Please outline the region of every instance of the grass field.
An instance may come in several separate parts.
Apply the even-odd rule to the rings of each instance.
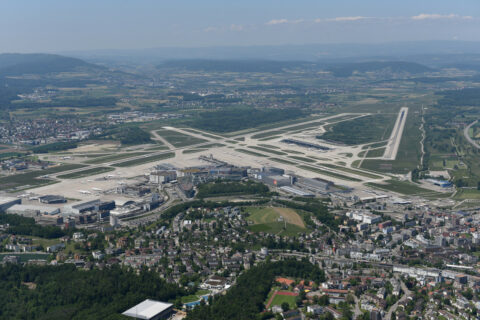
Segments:
[[[183,303],[187,303],[194,302],[200,300],[201,297],[210,293],[210,291],[208,290],[198,290],[195,294],[181,297],[181,302]]]
[[[281,235],[293,236],[306,230],[304,221],[300,215],[292,209],[275,207],[248,207],[246,211],[250,214],[247,219],[254,223],[247,228],[254,232],[263,232]],[[285,221],[286,223],[286,229],[285,226]]]
[[[72,173],[57,176],[59,177],[57,178],[64,179],[75,179],[94,175],[112,171],[114,170],[114,168],[108,167],[95,167],[95,168],[79,171]]]
[[[257,156],[263,157],[267,157],[266,155],[259,153],[243,149],[235,149],[235,151],[236,151],[247,154]]]
[[[254,146],[249,146],[249,148],[255,149],[261,151],[262,151],[273,154],[278,155],[286,155],[288,154],[280,151],[274,150],[273,150],[269,148]]]
[[[281,295],[277,294],[273,299],[271,305],[271,306],[278,305],[282,306],[282,303],[287,302],[292,310],[296,308],[296,296]]]
[[[137,156],[148,154],[148,152],[134,152],[132,153],[122,153],[114,154],[103,157],[96,158],[85,161],[84,163],[93,164],[97,164],[109,162]]]
[[[332,164],[322,164],[322,166],[328,167],[342,171],[355,174],[361,176],[374,179],[379,179],[383,178],[381,176],[370,173],[365,172],[356,170],[350,168],[339,166]]]
[[[161,130],[156,130],[156,132],[174,146],[178,148],[188,146],[205,142],[207,142],[207,140],[202,139],[188,135],[184,134],[171,130],[163,129],[159,129]]]
[[[116,167],[127,167],[144,164],[146,163],[158,161],[170,158],[172,158],[176,155],[173,153],[166,153],[147,157],[143,157],[138,159],[121,162],[114,165]]]
[[[379,148],[375,149],[369,149],[366,155],[367,158],[380,157],[382,157],[385,152],[385,148]]]
[[[367,185],[378,189],[386,190],[395,192],[407,195],[414,195],[434,197],[444,197],[444,194],[426,189],[414,184],[407,181],[389,180],[385,184],[373,183],[367,183]]]
[[[305,162],[311,163],[315,163],[316,161],[309,158],[298,156],[289,156],[289,158],[299,160]]]
[[[19,189],[23,189],[36,187],[47,184],[54,183],[54,181],[47,178],[39,178],[39,177],[57,173],[64,171],[67,171],[84,167],[84,165],[76,164],[65,164],[43,170],[40,170],[3,177],[0,178],[0,190],[6,190],[14,188]]]
[[[334,177],[340,179],[348,181],[358,181],[356,182],[362,181],[359,179],[343,175],[333,172],[324,170],[309,166],[303,165],[299,165],[298,167],[302,169],[314,172],[325,175]]]
[[[387,172],[405,174],[417,167],[421,154],[420,146],[421,132],[419,128],[422,119],[415,113],[415,107],[409,106],[410,107],[398,151],[396,159],[393,161],[388,161],[373,159],[367,159],[363,161],[361,167],[367,169],[374,171]]]
[[[294,162],[278,158],[277,158],[271,157],[273,158],[269,158],[270,160],[281,163],[285,164],[296,165],[296,162]]]
[[[371,115],[351,120],[340,122],[326,127],[326,132],[319,138],[345,144],[352,145],[368,143],[386,139],[388,138],[393,128],[396,118],[396,114],[390,113],[386,114],[379,114]]]
[[[256,134],[251,137],[254,139],[261,139],[278,135],[279,134],[281,134],[285,132],[285,130],[275,130],[271,131],[265,132],[257,134]]]
[[[474,200],[480,199],[480,191],[476,189],[458,189],[457,193],[455,194],[454,199],[459,200],[472,199],[476,199]]]

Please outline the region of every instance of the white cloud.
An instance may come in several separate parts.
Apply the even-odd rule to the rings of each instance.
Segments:
[[[439,14],[427,14],[423,13],[418,15],[414,16],[411,17],[412,20],[430,20],[449,19],[456,19],[469,20],[474,18],[471,16],[461,16],[457,14],[449,14],[445,15]]]
[[[245,28],[241,25],[231,24],[230,26],[230,30],[235,31],[243,31],[244,29]]]
[[[357,16],[342,16],[344,17],[325,18],[324,19],[320,18],[314,20],[315,23],[328,22],[347,22],[364,20],[371,19],[375,19],[371,17]]]
[[[296,24],[304,22],[304,20],[302,19],[293,20],[283,19],[275,19],[271,20],[264,24],[268,25],[272,25],[287,24]]]
[[[205,28],[202,30],[205,32],[214,32],[218,30],[218,28],[213,26],[210,26]]]

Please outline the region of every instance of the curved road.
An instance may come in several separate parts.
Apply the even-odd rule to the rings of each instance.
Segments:
[[[476,120],[470,124],[466,127],[465,127],[464,131],[464,135],[468,142],[478,149],[480,149],[480,145],[475,142],[470,136],[469,133],[469,129],[479,121],[477,120]]]

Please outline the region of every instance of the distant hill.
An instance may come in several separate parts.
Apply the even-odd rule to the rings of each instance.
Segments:
[[[260,72],[279,73],[284,71],[284,69],[289,69],[301,67],[313,66],[313,63],[300,61],[285,61],[263,60],[220,60],[198,59],[188,59],[186,60],[170,60],[158,66],[158,68],[166,68],[183,69],[191,71],[222,72]]]
[[[51,54],[23,54],[10,53],[6,54],[0,54],[0,76],[16,76],[26,74],[43,74],[59,72],[69,72],[77,70],[81,68],[96,69],[101,70],[103,67],[88,63],[80,59],[57,55]]]
[[[330,71],[334,75],[338,77],[346,77],[350,76],[355,72],[365,73],[366,72],[377,72],[382,71],[394,73],[405,73],[418,74],[433,71],[433,69],[423,65],[416,63],[412,62],[398,61],[373,61],[369,62],[349,63],[338,64],[327,67],[327,71]]]

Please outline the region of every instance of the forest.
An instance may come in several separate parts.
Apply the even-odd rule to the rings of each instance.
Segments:
[[[198,190],[197,197],[202,198],[218,196],[226,195],[245,194],[253,194],[261,196],[269,195],[269,188],[265,185],[261,183],[257,183],[252,181],[242,182],[235,182],[217,181],[212,183],[202,184],[198,186]]]
[[[70,149],[75,148],[78,146],[77,142],[54,142],[56,143],[47,144],[34,147],[30,150],[34,153],[44,153],[61,151]]]
[[[8,233],[18,235],[34,236],[44,238],[51,239],[55,239],[67,235],[64,231],[58,227],[54,226],[43,226],[36,224],[34,218],[30,218],[17,215],[13,214],[5,214],[0,212],[0,225],[9,224],[9,228],[7,230]]]
[[[88,271],[77,270],[74,265],[66,264],[59,266],[37,266],[31,265],[22,267],[18,265],[7,264],[0,268],[0,319],[122,319],[126,319],[121,313],[147,298],[162,301],[172,301],[189,293],[176,285],[166,283],[158,273],[142,270],[137,276],[136,272],[123,269],[117,266],[109,267],[102,270],[96,269]],[[28,288],[26,284],[34,285]]]
[[[209,305],[201,305],[192,310],[187,316],[187,320],[215,320],[256,319],[261,319],[260,313],[265,309],[264,303],[273,284],[276,276],[285,276],[304,279],[318,283],[325,281],[324,271],[305,260],[299,261],[292,259],[275,262],[268,262],[254,267],[240,276],[237,280],[237,283],[224,295],[217,296],[210,300]]]

